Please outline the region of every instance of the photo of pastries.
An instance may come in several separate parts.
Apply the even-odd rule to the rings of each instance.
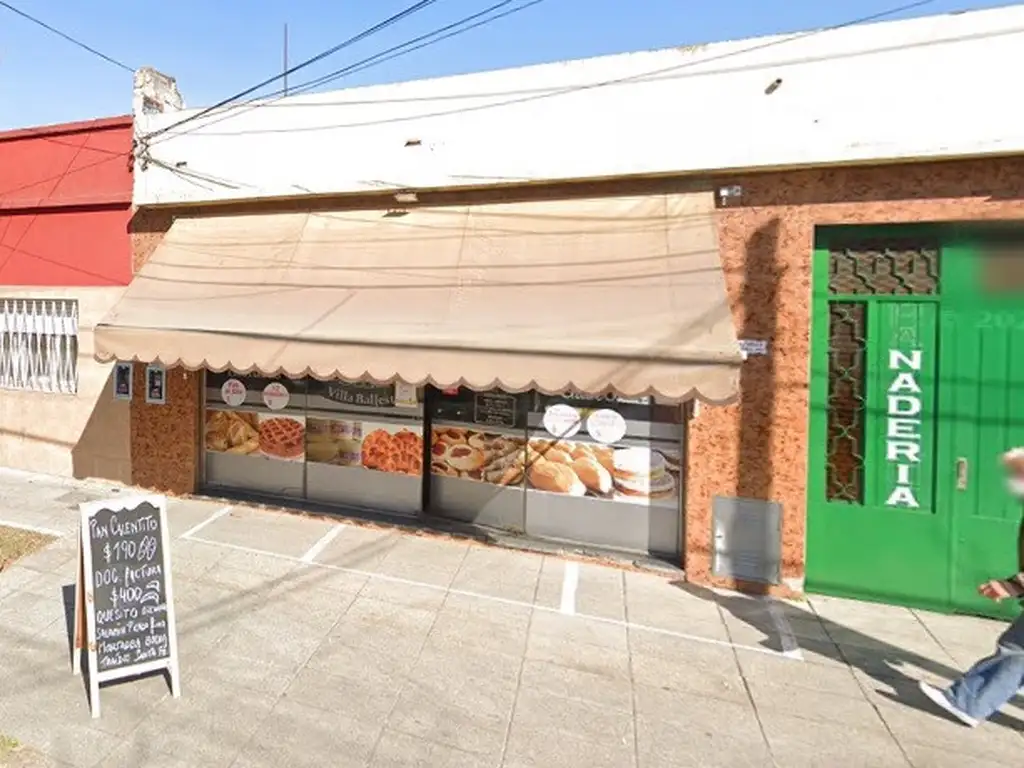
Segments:
[[[360,421],[318,418],[309,418],[306,438],[306,458],[308,462],[338,466],[359,467],[372,470],[417,476],[422,473],[423,461],[423,439],[421,434],[406,426],[391,424],[378,424]]]
[[[461,478],[505,486],[518,484],[523,481],[527,458],[525,438],[476,431],[459,427],[438,427],[433,429],[431,448],[431,472],[435,475]]]
[[[207,451],[246,455],[258,453],[259,449],[257,414],[222,410],[207,410],[205,417],[205,446]]]
[[[281,460],[300,460],[304,457],[305,425],[299,418],[236,411],[209,409],[205,415],[205,449],[210,452],[239,455],[258,456]]]
[[[681,461],[679,453],[671,450],[642,446],[621,448],[590,442],[521,437],[446,426],[433,429],[431,448],[431,474],[508,486],[524,483],[533,490],[570,495],[602,498],[637,504],[677,505]]]
[[[403,427],[393,431],[388,428],[381,427],[372,430],[362,439],[362,467],[372,470],[418,476],[422,473],[423,459],[423,436]]]

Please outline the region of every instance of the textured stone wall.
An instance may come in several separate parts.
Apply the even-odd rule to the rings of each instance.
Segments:
[[[166,405],[150,405],[145,402],[145,368],[147,361],[136,362],[133,378],[130,431],[133,484],[149,489],[172,494],[187,494],[196,491],[199,475],[199,436],[202,374],[178,368],[168,369],[166,377]],[[159,211],[137,211],[130,226],[133,245],[133,269],[137,272],[159,244],[172,221],[172,215]]]

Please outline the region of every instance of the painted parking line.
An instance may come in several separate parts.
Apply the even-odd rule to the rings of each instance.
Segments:
[[[787,617],[774,599],[768,597],[768,611],[780,640],[783,656],[802,661],[803,655]]]
[[[566,561],[564,564],[564,574],[561,597],[560,612],[565,615],[575,615],[576,611],[576,594],[578,586],[580,570],[579,563],[572,561]]]
[[[52,529],[44,527],[4,520],[0,520],[0,526],[22,530],[58,538],[62,538],[65,533]]]
[[[342,531],[346,527],[345,524],[337,524],[316,542],[310,548],[300,559],[302,562],[311,564],[315,563],[315,559]]]
[[[242,552],[351,574],[396,584],[442,592],[442,593],[552,613],[561,613],[561,609],[532,603],[407,579],[384,574],[320,562],[306,562],[300,558],[275,552],[194,537],[190,537],[190,541]],[[763,647],[742,645],[723,640],[698,636],[627,621],[585,614],[574,613],[573,617],[580,620],[622,627],[630,630],[646,632],[702,644],[731,648],[794,661],[803,661],[802,656],[798,657]]]
[[[232,511],[232,506],[227,506],[218,510],[198,524],[189,529],[180,536],[181,539],[191,539],[195,534],[222,517],[228,514]]]

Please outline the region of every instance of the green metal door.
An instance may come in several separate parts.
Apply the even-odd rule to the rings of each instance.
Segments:
[[[858,229],[830,231],[815,250],[812,332],[811,410],[807,526],[807,590],[896,603],[942,607],[948,602],[950,575],[950,524],[935,499],[936,434],[939,358],[938,343],[939,249],[928,236]]]
[[[1007,493],[999,456],[1008,449],[1024,445],[1024,252],[1019,235],[1003,246],[989,228],[900,227],[891,229],[839,228],[823,233],[815,251],[807,537],[807,590],[916,606],[1005,617],[1020,612],[1016,604],[999,606],[976,595],[978,584],[1013,573],[1017,566],[1016,538],[1022,506]]]
[[[944,293],[941,320],[942,359],[939,410],[942,415],[939,431],[938,490],[939,504],[951,510],[952,531],[950,557],[952,564],[951,607],[955,610],[999,617],[1015,615],[1020,611],[1015,603],[998,605],[977,595],[977,586],[990,578],[1000,578],[1015,572],[1018,566],[1016,541],[1021,515],[1021,503],[1008,494],[999,456],[1011,448],[1024,445],[1024,291],[1014,279],[1014,266],[999,261],[1016,258],[1023,269],[1024,259],[1010,251],[972,243],[977,237],[944,248]]]

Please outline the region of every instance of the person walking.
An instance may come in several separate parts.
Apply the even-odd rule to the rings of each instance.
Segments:
[[[934,703],[964,724],[972,728],[987,720],[1016,695],[1024,685],[1024,614],[1009,625],[997,641],[995,653],[979,661],[944,690],[923,681],[919,683],[920,689]],[[979,594],[995,601],[1024,598],[1024,517],[1018,531],[1018,572],[1009,578],[989,581],[978,588]],[[1024,448],[1016,448],[1003,455],[1002,460],[1008,474],[1008,491],[1018,499],[1024,499]]]

